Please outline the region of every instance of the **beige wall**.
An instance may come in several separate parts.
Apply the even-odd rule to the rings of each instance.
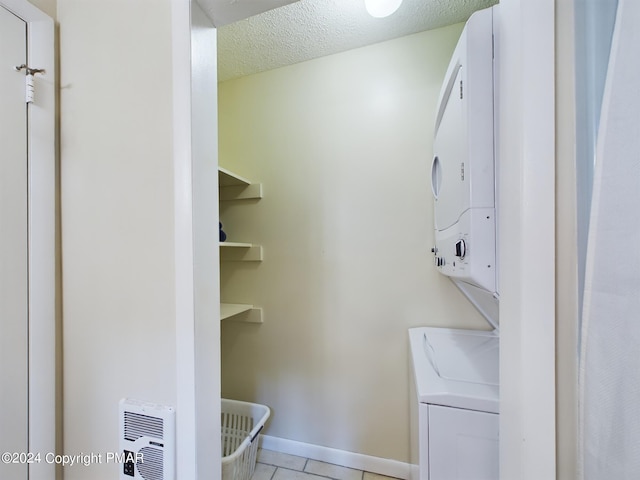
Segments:
[[[171,84],[171,26],[170,1],[84,0],[57,0],[57,16],[60,27],[61,69],[61,187],[64,372],[64,453],[69,454],[118,450],[118,401],[125,396],[174,405],[176,381],[173,226],[173,182]],[[115,479],[119,466],[102,464],[65,468],[64,479]]]
[[[223,322],[222,333],[223,396],[260,402],[272,407],[272,420],[265,431],[267,435],[408,462],[408,410],[409,376],[407,328],[424,325],[469,328],[488,328],[484,321],[448,280],[437,273],[432,264],[433,224],[429,174],[435,108],[442,79],[462,26],[455,25],[223,83],[219,86],[220,164],[264,184],[264,199],[223,204],[220,214],[230,241],[252,241],[265,247],[262,263],[222,263],[222,301],[254,304],[264,309],[264,325]]]

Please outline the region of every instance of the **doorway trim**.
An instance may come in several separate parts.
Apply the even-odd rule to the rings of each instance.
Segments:
[[[555,1],[551,0],[502,0],[499,6],[499,41],[497,45],[499,68],[499,137],[497,143],[499,170],[499,183],[500,319],[500,479],[549,480],[556,479],[556,267],[556,198],[555,43]]]
[[[28,107],[28,166],[29,204],[28,213],[29,243],[29,284],[28,288],[29,330],[29,451],[42,455],[42,462],[29,464],[29,480],[42,480],[55,478],[55,465],[44,462],[44,456],[50,452],[55,452],[56,440],[56,349],[55,282],[56,268],[55,228],[56,196],[55,187],[56,155],[55,117],[56,105],[56,82],[54,34],[54,22],[51,18],[26,0],[0,0],[0,5],[27,22],[28,63],[31,68],[44,68],[46,73],[35,77],[36,99]]]

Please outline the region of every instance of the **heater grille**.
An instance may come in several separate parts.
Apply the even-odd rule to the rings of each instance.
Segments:
[[[158,439],[163,439],[163,420],[160,418],[129,412],[124,412],[124,438],[129,441],[134,441],[143,436],[152,437]]]
[[[137,469],[144,480],[164,480],[163,463],[163,452],[161,449],[149,447],[144,447],[138,452],[142,455],[142,459],[136,462]]]

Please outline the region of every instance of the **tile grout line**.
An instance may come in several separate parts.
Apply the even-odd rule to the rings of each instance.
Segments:
[[[283,469],[287,471],[303,473],[310,476],[319,477],[329,480],[339,480],[338,478],[318,473],[306,471],[312,458],[306,457],[299,457],[304,459],[304,463],[301,470],[291,466],[283,466],[262,461],[263,462],[258,461],[258,463],[275,467],[273,472],[269,479],[270,480],[274,480],[279,469]],[[324,464],[331,465],[351,470],[356,470],[360,472],[360,480],[365,480],[365,474],[368,473],[366,470],[353,468],[327,462],[317,461]],[[387,477],[391,480],[401,480],[399,479],[394,479],[391,477]]]
[[[304,470],[299,470],[292,468],[280,466],[259,462],[265,465],[275,466],[275,469],[270,479],[271,480],[275,477],[277,470],[281,469],[286,470],[292,472],[296,472],[303,473],[309,476],[318,477],[329,480],[340,480],[335,477],[333,477],[316,473],[308,472]],[[364,477],[364,470],[359,470],[362,475],[362,480]],[[306,464],[309,459],[306,459],[305,466],[302,468],[306,468]],[[343,468],[349,468],[348,466]],[[329,465],[334,465],[333,463]]]

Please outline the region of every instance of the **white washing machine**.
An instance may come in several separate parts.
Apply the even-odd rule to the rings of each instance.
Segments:
[[[494,332],[421,327],[409,329],[409,337],[413,378],[411,396],[411,448],[412,480],[498,480],[499,476],[499,357],[498,336]]]

